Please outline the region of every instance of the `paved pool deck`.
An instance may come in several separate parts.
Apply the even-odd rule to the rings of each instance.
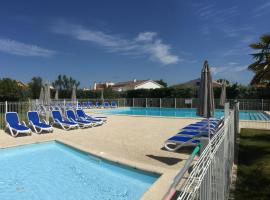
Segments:
[[[66,131],[56,128],[53,133],[42,134],[40,135],[34,134],[31,136],[25,136],[14,138],[9,135],[2,130],[0,132],[0,148],[4,148],[9,147],[40,142],[56,140],[103,158],[148,171],[158,173],[162,175],[143,196],[141,200],[158,200],[162,198],[176,174],[179,171],[190,154],[192,149],[186,149],[175,152],[169,152],[163,149],[163,145],[165,140],[177,132],[181,128],[188,124],[192,123],[199,120],[193,119],[167,118],[153,117],[144,117],[124,116],[108,115],[108,122],[102,126],[84,129],[81,129]]]

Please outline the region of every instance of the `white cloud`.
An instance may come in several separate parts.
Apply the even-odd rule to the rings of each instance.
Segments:
[[[136,39],[138,41],[152,41],[153,39],[157,34],[158,33],[152,32],[142,32],[144,33],[139,33]]]
[[[257,17],[258,17],[262,16],[266,14],[269,14],[270,3],[269,1],[267,2],[263,4],[262,4],[253,10],[254,15],[252,16]]]
[[[138,34],[135,38],[131,39],[126,39],[119,35],[110,34],[100,31],[94,30],[78,25],[61,22],[57,22],[52,28],[52,31],[56,33],[70,36],[78,40],[91,42],[105,48],[110,52],[117,52],[123,54],[148,55],[150,59],[155,60],[165,65],[174,64],[178,63],[178,61],[184,61],[177,56],[171,53],[171,46],[165,43],[158,37],[156,32],[142,32]]]
[[[220,30],[225,33],[226,36],[231,37],[237,37],[241,35],[243,35],[243,33],[247,33],[245,32],[252,30],[252,27],[247,27],[249,26],[243,27],[233,27],[225,25],[223,25],[219,27]]]
[[[164,64],[172,64],[176,63],[180,60],[177,56],[170,54],[170,49],[171,47],[169,45],[163,44],[161,40],[156,40],[155,42],[145,46],[147,48],[144,48],[146,53],[147,51],[151,56],[153,58],[159,60]]]
[[[213,75],[221,75],[221,74],[226,76],[231,74],[234,73],[242,72],[247,70],[248,66],[246,65],[240,65],[239,63],[235,62],[231,62],[227,63],[225,66],[219,67],[211,67],[211,72],[212,70]]]
[[[11,54],[19,55],[24,56],[31,56],[48,57],[52,56],[57,53],[56,52],[52,50],[42,48],[38,46],[34,45],[27,44],[13,40],[7,39],[0,39],[0,51]]]

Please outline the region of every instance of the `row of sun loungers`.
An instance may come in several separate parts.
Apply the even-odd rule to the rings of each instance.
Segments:
[[[210,133],[210,138],[221,128],[224,122],[223,118],[219,119],[210,119],[209,121],[205,119],[199,122],[191,124],[181,129],[178,133],[166,140],[164,146],[167,150],[171,151],[175,151],[185,146],[196,146],[200,143],[202,139],[207,139]]]
[[[61,114],[60,110],[55,110],[51,111],[51,114],[53,122],[50,124],[44,120],[41,120],[37,111],[30,111],[27,113],[28,123],[28,127],[24,121],[20,122],[17,112],[8,112],[5,114],[6,128],[14,138],[20,134],[27,134],[31,135],[32,131],[36,133],[40,133],[44,131],[47,132],[53,132],[53,126],[58,126],[65,130],[68,130],[78,128],[84,128],[96,126],[100,126],[107,121],[107,117],[95,117],[88,115],[81,109],[76,109],[76,113],[72,110],[66,110],[66,118]]]
[[[44,115],[49,108],[50,111],[55,110],[63,110],[77,108],[83,109],[92,108],[117,108],[118,106],[118,104],[114,101],[111,102],[111,105],[110,103],[105,101],[102,105],[100,102],[96,102],[96,104],[92,104],[94,103],[90,101],[86,102],[79,102],[77,106],[77,103],[71,103],[69,102],[64,104],[62,103],[58,103],[52,104],[47,107],[43,105],[38,105],[36,109],[37,110]]]
[[[73,103],[66,103],[65,107],[76,107],[78,106],[80,108],[117,108],[118,106],[117,102],[113,101],[110,103],[107,101],[106,101],[103,103],[97,101],[95,104],[93,102],[89,101],[87,102],[78,102],[78,105]]]

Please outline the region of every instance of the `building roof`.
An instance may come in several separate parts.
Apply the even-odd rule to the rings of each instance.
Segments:
[[[127,81],[115,83],[112,87],[125,87],[127,86],[134,87],[143,83],[147,81],[150,81],[148,80],[133,80],[131,81]]]
[[[174,87],[199,87],[200,85],[200,78],[199,78],[192,80],[182,83],[172,86]],[[223,84],[219,83],[218,82],[213,80],[212,83],[213,83],[213,87],[221,87],[222,85]]]
[[[116,89],[117,88],[135,88],[135,87],[143,84],[150,81],[151,82],[152,82],[160,86],[160,87],[164,87],[158,83],[154,81],[149,79],[150,80],[139,80],[133,79],[135,80],[128,81],[124,81],[115,83],[109,82],[105,83],[107,82],[101,83],[96,83],[95,88],[95,90],[101,90],[107,87],[111,87]]]
[[[28,84],[21,82],[23,81],[15,80],[18,86],[23,88],[27,88],[28,86]]]

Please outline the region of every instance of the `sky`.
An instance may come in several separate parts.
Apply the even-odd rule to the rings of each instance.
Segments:
[[[0,10],[0,78],[8,77],[26,82],[30,81],[33,76],[40,76],[46,81],[54,81],[58,74],[65,74],[72,77],[81,82],[81,87],[90,87],[94,82],[109,81],[115,82],[135,79],[163,79],[171,85],[198,78],[204,61],[207,59],[212,70],[214,79],[225,78],[233,82],[248,84],[252,77],[253,73],[247,70],[247,66],[252,63],[252,51],[248,45],[258,41],[260,36],[270,32],[270,0],[233,0],[221,1],[213,0],[209,1],[199,0],[188,1],[184,0],[92,0],[56,1],[48,0],[44,1],[38,0],[18,1],[10,0],[1,3]]]

